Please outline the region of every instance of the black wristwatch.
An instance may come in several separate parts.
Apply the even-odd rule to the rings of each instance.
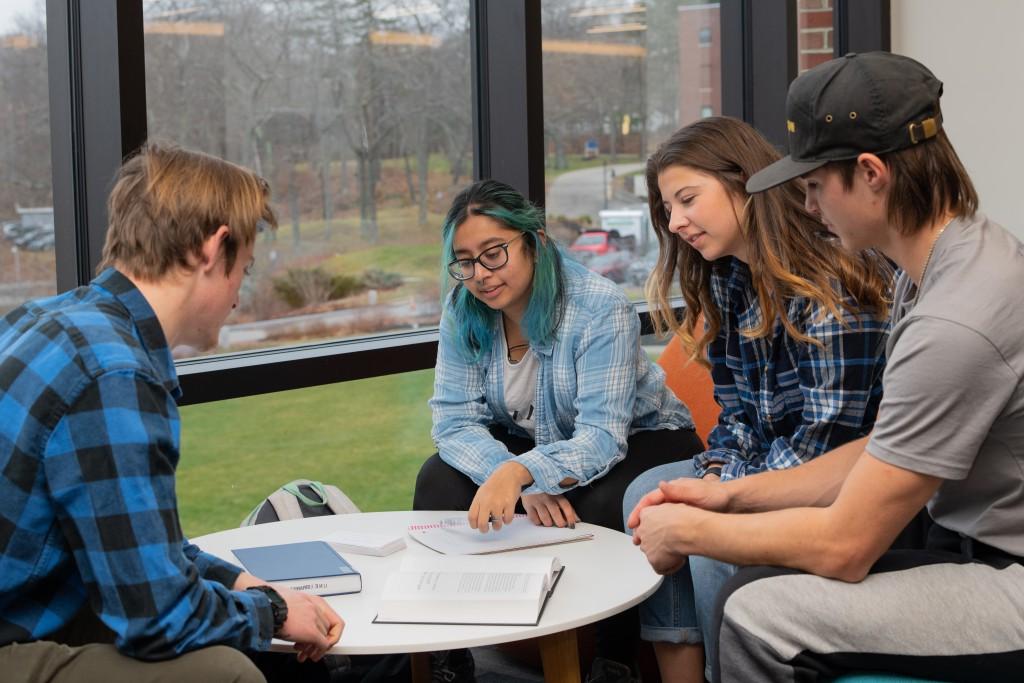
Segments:
[[[269,600],[273,619],[273,633],[276,637],[281,631],[288,616],[288,607],[285,601],[273,587],[266,585],[251,586],[248,590],[263,592]]]

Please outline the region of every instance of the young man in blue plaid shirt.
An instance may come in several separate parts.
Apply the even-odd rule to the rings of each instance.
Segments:
[[[87,286],[47,299],[29,302],[0,320],[0,669],[7,681],[25,681],[263,681],[263,676],[242,652],[266,650],[273,635],[295,642],[300,659],[319,660],[339,639],[344,623],[321,598],[272,587],[190,544],[182,535],[177,512],[174,475],[179,458],[180,430],[176,401],[180,393],[170,349],[181,344],[203,349],[216,343],[219,329],[237,301],[240,285],[252,258],[258,226],[274,224],[265,182],[247,170],[201,153],[149,145],[122,166],[109,200],[110,222],[99,276]]]

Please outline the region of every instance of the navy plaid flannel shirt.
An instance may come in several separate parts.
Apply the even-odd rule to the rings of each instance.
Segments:
[[[709,466],[721,466],[723,481],[763,471],[793,467],[870,432],[881,400],[885,345],[889,329],[889,320],[851,314],[845,310],[843,322],[802,297],[791,300],[787,313],[796,327],[823,346],[793,340],[778,320],[771,336],[755,339],[743,336],[738,330],[755,327],[762,317],[747,265],[733,258],[727,268],[715,268],[711,282],[712,296],[722,313],[722,329],[708,348],[716,400],[722,408],[718,423],[708,438],[709,450],[695,457],[697,475],[702,477]]]
[[[142,659],[164,659],[216,643],[244,649],[267,649],[273,628],[269,602],[261,593],[229,590],[241,570],[199,550],[182,537],[177,511],[174,478],[181,443],[176,399],[180,394],[174,365],[161,327],[146,299],[123,274],[108,268],[89,285],[55,297],[27,303],[0,320],[0,645],[44,639],[69,623],[87,604],[116,635],[115,644],[122,653]]]

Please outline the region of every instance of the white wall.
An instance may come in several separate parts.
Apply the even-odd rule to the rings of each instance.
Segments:
[[[945,128],[975,183],[981,200],[981,208],[990,217],[1024,239],[1024,3],[1019,0],[891,0],[892,51],[922,61],[944,84],[942,103]]]

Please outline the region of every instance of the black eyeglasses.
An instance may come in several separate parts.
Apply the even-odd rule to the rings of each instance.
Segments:
[[[450,262],[447,267],[450,275],[456,280],[463,281],[471,279],[475,273],[475,264],[479,263],[485,270],[494,271],[501,268],[507,264],[509,259],[508,248],[510,244],[527,233],[522,232],[507,242],[490,247],[474,258],[457,259]]]

